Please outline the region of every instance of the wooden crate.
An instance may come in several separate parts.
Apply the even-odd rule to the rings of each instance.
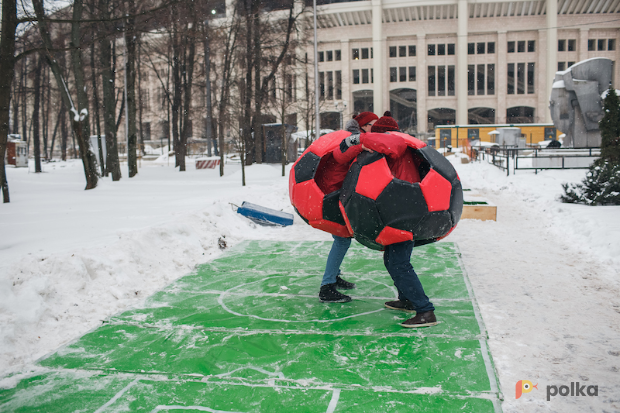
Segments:
[[[497,215],[497,207],[489,204],[485,202],[470,202],[464,201],[463,212],[460,219],[478,219],[483,221],[490,220],[496,221]]]

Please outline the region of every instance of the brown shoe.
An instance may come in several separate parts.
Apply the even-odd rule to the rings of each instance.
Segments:
[[[397,310],[413,313],[415,312],[413,305],[407,300],[397,300],[393,301],[385,302],[384,304],[386,308]]]
[[[412,328],[425,327],[437,325],[437,320],[435,316],[433,311],[429,311],[422,313],[417,313],[414,317],[407,320],[400,324],[403,327],[408,328]]]

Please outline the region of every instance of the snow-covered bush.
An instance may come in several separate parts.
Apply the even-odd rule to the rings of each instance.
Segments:
[[[590,167],[582,184],[563,184],[564,192],[560,200],[569,203],[583,203],[589,205],[620,205],[620,99],[614,89],[610,88],[607,92],[603,104],[605,114],[599,125],[602,139],[601,148],[601,158],[596,160]]]

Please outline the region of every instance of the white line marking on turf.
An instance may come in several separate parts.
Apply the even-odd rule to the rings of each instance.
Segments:
[[[217,410],[212,409],[207,407],[197,406],[191,406],[169,405],[171,406],[160,405],[151,411],[151,413],[155,413],[164,410],[188,410],[201,411],[215,413],[243,413],[241,412],[237,412]]]
[[[339,398],[341,390],[339,389],[334,389],[333,394],[327,409],[326,413],[332,413],[335,411]]]
[[[120,391],[111,399],[106,403],[94,412],[96,413],[100,413],[104,411],[104,410],[115,402],[127,391],[132,387],[139,382],[140,378],[136,378],[124,388]]]

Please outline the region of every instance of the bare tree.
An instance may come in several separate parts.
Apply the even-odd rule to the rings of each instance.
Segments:
[[[96,157],[90,149],[89,137],[90,133],[88,118],[88,109],[89,105],[84,78],[84,70],[82,56],[82,45],[80,29],[80,22],[82,18],[83,4],[82,0],[75,0],[73,6],[73,13],[71,25],[71,60],[77,98],[77,109],[75,106],[60,68],[52,53],[52,42],[44,11],[44,0],[33,0],[33,4],[37,18],[39,30],[45,49],[46,60],[53,73],[66,105],[73,115],[72,127],[77,140],[81,158],[83,163],[86,180],[86,189],[92,189],[96,187],[98,178],[98,172],[96,166]]]

